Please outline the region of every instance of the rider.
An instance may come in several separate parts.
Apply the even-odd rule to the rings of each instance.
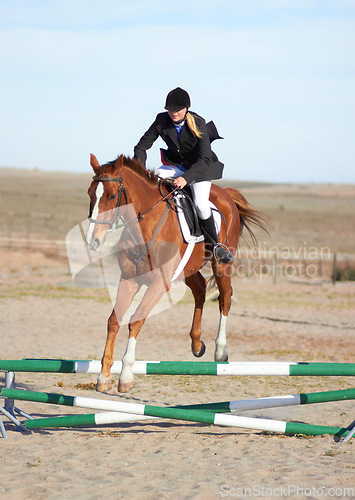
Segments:
[[[190,105],[190,98],[188,93],[178,86],[167,94],[165,108],[167,112],[159,113],[154,122],[140,139],[134,150],[134,158],[145,164],[147,156],[146,151],[151,148],[156,139],[160,136],[168,146],[168,150],[161,149],[162,165],[155,173],[162,178],[169,178],[173,177],[175,186],[181,189],[188,185],[190,186],[200,224],[205,234],[205,239],[213,245],[215,258],[222,263],[231,263],[234,258],[230,251],[223,245],[219,243],[212,213],[209,202],[209,197],[211,186],[211,180],[221,178],[224,165],[218,159],[211,149],[210,143],[215,139],[220,138],[213,122],[206,123],[204,119],[194,112],[189,111]]]

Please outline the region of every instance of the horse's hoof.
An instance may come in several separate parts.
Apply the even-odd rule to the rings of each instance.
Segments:
[[[111,389],[112,387],[112,379],[110,378],[111,377],[107,378],[100,374],[97,380],[96,389],[96,391],[100,392],[104,392]]]
[[[201,357],[205,354],[206,348],[206,347],[203,341],[200,342],[202,343],[200,351],[192,351],[193,355],[196,357]]]
[[[215,362],[228,362],[228,354],[226,350],[224,349],[222,354],[223,355],[219,356],[215,353]]]
[[[130,380],[132,381],[124,382],[119,381],[118,388],[118,392],[125,393],[129,392],[134,386],[134,380]]]

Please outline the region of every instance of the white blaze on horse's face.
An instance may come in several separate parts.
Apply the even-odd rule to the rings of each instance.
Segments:
[[[99,182],[96,188],[95,193],[95,197],[96,199],[94,207],[92,211],[91,218],[94,220],[96,220],[98,216],[99,212],[99,207],[100,201],[104,193],[104,186],[102,182]],[[86,236],[86,241],[89,246],[94,249],[93,233],[95,228],[95,223],[91,222],[90,222],[88,230]]]

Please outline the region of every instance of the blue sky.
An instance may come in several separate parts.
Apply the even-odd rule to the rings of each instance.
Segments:
[[[5,166],[86,172],[89,168],[89,153],[94,152],[101,163],[114,159],[119,154],[133,155],[133,147],[163,107],[167,92],[179,85],[190,92],[193,109],[207,120],[213,119],[225,140],[214,143],[214,149],[225,166],[225,178],[282,182],[355,182],[354,154],[355,108],[355,2],[351,0],[266,0],[172,1],[64,0],[0,1],[0,105],[1,113],[0,148],[0,166]],[[159,167],[159,148],[164,144],[158,141],[148,154],[148,167]]]

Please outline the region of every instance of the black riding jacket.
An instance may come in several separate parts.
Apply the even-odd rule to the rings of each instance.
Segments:
[[[211,149],[211,141],[221,138],[213,122],[206,123],[204,119],[195,113],[191,112],[195,120],[197,126],[202,134],[202,138],[197,138],[191,131],[186,122],[181,130],[180,141],[178,140],[175,126],[167,111],[158,114],[154,122],[140,139],[134,150],[134,158],[139,160],[145,165],[147,157],[146,151],[151,148],[158,137],[161,137],[167,145],[167,149],[161,149],[163,164],[183,165],[187,172],[182,175],[188,183],[221,178],[224,166],[218,159],[216,155]]]

